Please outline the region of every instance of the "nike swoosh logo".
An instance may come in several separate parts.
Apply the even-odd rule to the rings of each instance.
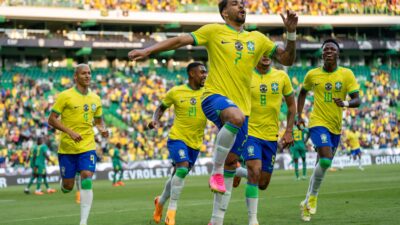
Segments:
[[[186,101],[187,100],[180,100],[180,103],[182,103]]]
[[[221,40],[221,44],[227,44],[232,42],[227,42],[223,40]]]
[[[252,86],[251,88],[256,88],[256,86]]]
[[[79,106],[74,106],[74,109],[79,108]]]
[[[316,86],[320,84],[321,83],[314,83],[314,86]]]

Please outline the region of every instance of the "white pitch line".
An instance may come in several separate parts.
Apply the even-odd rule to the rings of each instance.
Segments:
[[[80,214],[69,214],[67,215],[63,214],[65,215],[55,216],[48,216],[32,218],[20,219],[4,221],[1,222],[5,223],[9,223],[20,222],[37,220],[46,219],[63,218],[65,217],[80,216]],[[322,193],[323,195],[338,194],[356,192],[377,191],[383,190],[398,189],[398,187],[387,187],[385,188],[377,188],[363,189],[344,191],[330,192]],[[152,206],[151,208],[130,209],[111,211],[97,212],[93,212],[89,213],[92,215],[94,214],[98,215],[102,214],[119,213],[134,211],[151,210],[154,208]],[[202,201],[193,202],[189,203],[185,204],[186,203],[181,203],[183,206],[187,207],[205,205],[211,204],[211,201],[206,203],[207,202]],[[306,196],[303,194],[301,195],[279,196],[270,196],[270,198],[288,198],[301,197]],[[229,202],[241,202],[245,200],[243,199],[239,199],[241,200],[232,200]],[[265,198],[260,198],[260,200],[264,199]],[[397,207],[390,207],[393,208],[399,208]]]

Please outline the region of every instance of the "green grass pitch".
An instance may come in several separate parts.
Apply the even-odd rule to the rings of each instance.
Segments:
[[[317,213],[308,224],[314,224],[341,225],[346,224],[369,225],[391,225],[400,224],[400,165],[370,166],[361,171],[356,168],[346,168],[342,171],[328,172],[320,191]],[[110,182],[104,181],[94,181],[94,202],[89,220],[89,225],[141,225],[152,224],[153,197],[161,193],[165,179],[157,179],[155,180],[143,180],[127,181],[125,187],[112,187]],[[79,207],[74,201],[74,193],[63,194],[59,191],[52,195],[37,196],[23,194],[23,186],[15,186],[0,190],[0,225],[79,225]],[[308,181],[294,181],[293,171],[276,171],[268,190],[260,193],[259,210],[259,224],[284,225],[291,225],[306,224],[300,220],[299,202],[303,199],[308,185]],[[210,218],[212,207],[212,195],[208,188],[207,177],[193,177],[187,176],[186,185],[178,204],[177,219],[177,225],[206,225]],[[234,190],[232,200],[225,218],[225,225],[247,225],[247,213],[244,196],[244,184],[243,179],[241,186]],[[53,187],[59,189],[57,184],[52,184]],[[310,169],[308,175],[312,174]]]

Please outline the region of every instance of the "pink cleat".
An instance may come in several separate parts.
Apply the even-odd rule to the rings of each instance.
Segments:
[[[222,174],[215,174],[210,177],[209,184],[211,191],[214,192],[224,194],[226,191],[224,180],[224,178]]]

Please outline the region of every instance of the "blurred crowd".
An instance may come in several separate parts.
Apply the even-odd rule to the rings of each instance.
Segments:
[[[103,107],[103,116],[111,132],[111,137],[107,141],[96,134],[97,152],[101,161],[109,161],[109,152],[117,143],[121,144],[123,151],[122,156],[129,161],[135,160],[168,159],[168,152],[166,146],[168,132],[173,122],[174,115],[172,109],[167,110],[162,118],[162,126],[156,130],[147,130],[147,125],[150,121],[153,113],[168,89],[175,85],[182,84],[185,80],[183,75],[178,79],[168,80],[152,71],[145,74],[141,70],[135,71],[126,69],[122,75],[115,76],[113,73],[94,76],[92,90],[101,96]],[[18,167],[25,167],[30,150],[35,143],[37,137],[44,136],[47,144],[52,152],[51,157],[53,161],[57,161],[56,153],[59,140],[59,135],[47,124],[47,118],[58,92],[74,85],[71,77],[65,76],[59,82],[55,82],[50,79],[38,79],[34,80],[17,73],[13,78],[13,88],[9,90],[0,89],[0,168],[4,168],[7,160],[9,166]],[[399,84],[390,80],[390,75],[382,71],[374,71],[370,80],[362,83],[361,92],[362,106],[358,109],[344,110],[344,129],[352,129],[358,131],[361,136],[360,140],[362,148],[369,149],[400,148],[399,137],[399,119],[397,110],[400,101]],[[208,123],[205,133],[204,144],[201,149],[200,157],[211,156],[212,149],[217,130],[212,124]],[[307,118],[312,106],[310,101],[312,94],[305,104],[305,113]],[[301,84],[293,78],[294,87],[299,90]]]
[[[300,14],[309,15],[326,15],[349,14],[381,14],[400,15],[400,4],[399,0],[343,0],[339,1],[335,0],[295,0],[289,1],[267,0],[244,0],[248,12],[252,14],[278,14],[286,9],[291,9],[296,11]],[[66,0],[62,1],[56,0],[44,0],[40,1],[24,0],[3,0],[3,4],[12,5],[31,5],[69,7],[76,7],[86,9],[97,9],[102,11],[104,15],[107,15],[107,10],[122,10],[123,14],[128,15],[129,11],[147,11],[170,12],[187,12],[195,10],[202,11],[216,11],[218,0]],[[215,6],[215,9],[209,8]]]

